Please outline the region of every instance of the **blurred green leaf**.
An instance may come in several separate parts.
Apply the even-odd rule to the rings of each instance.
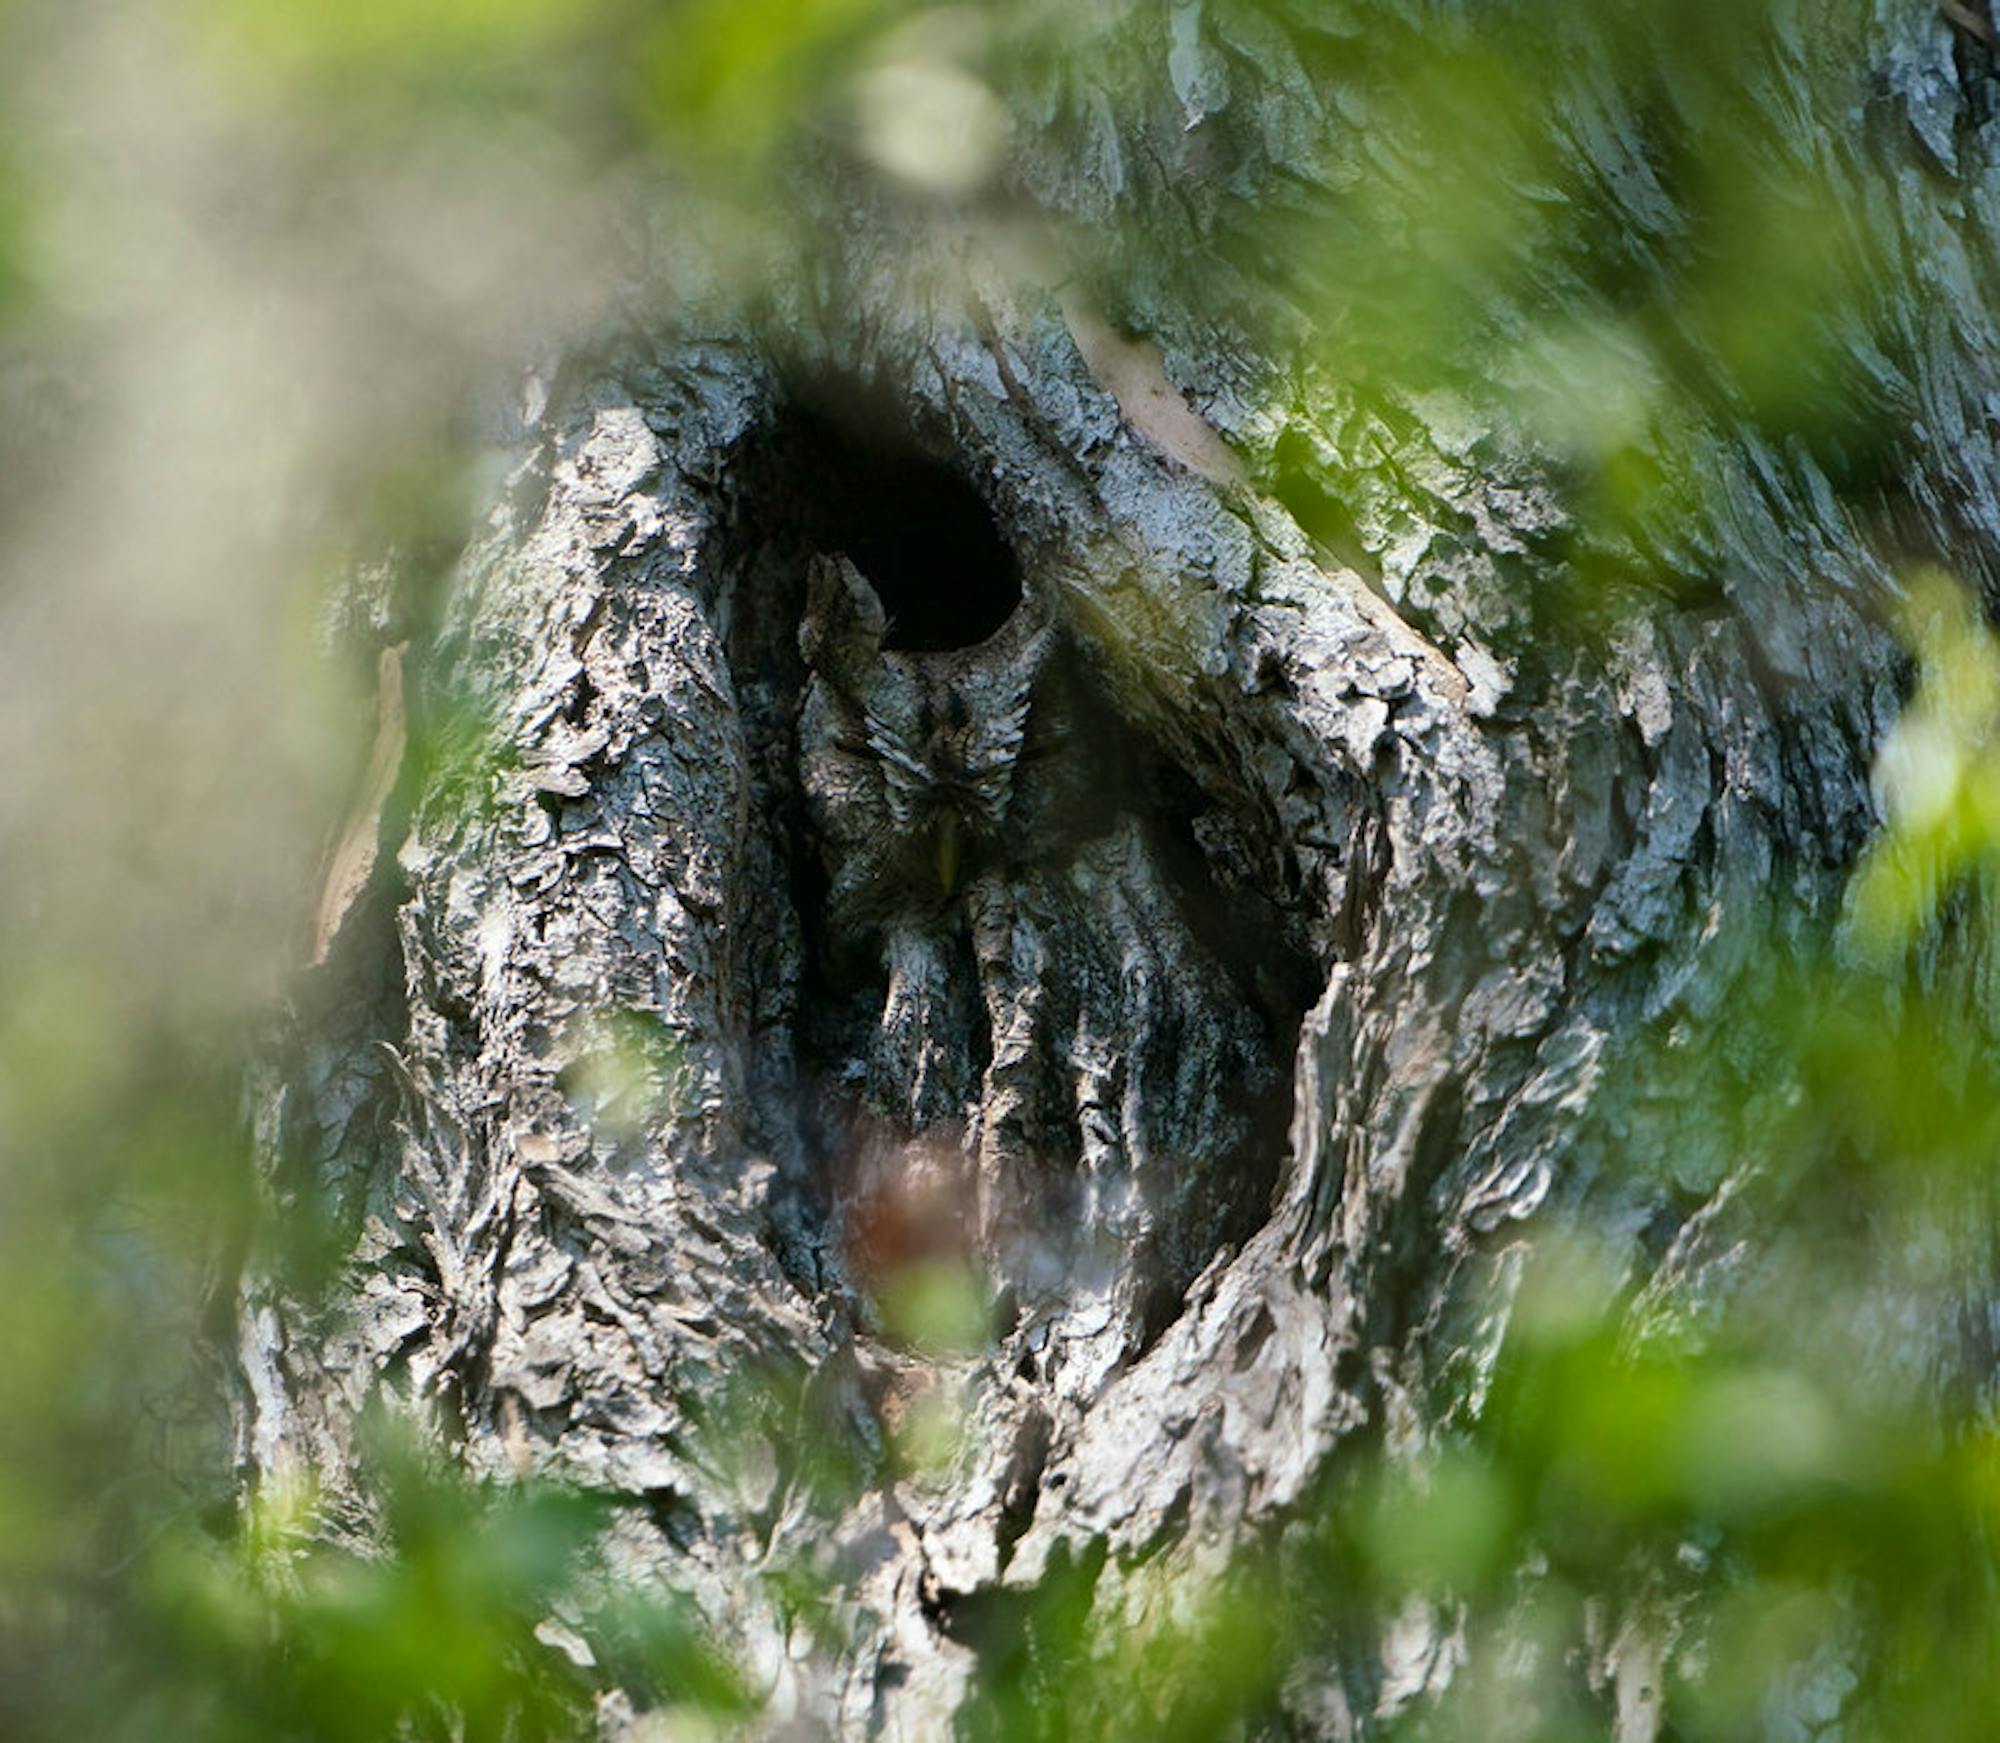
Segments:
[[[807,117],[824,110],[830,92],[837,92],[871,33],[910,10],[903,0],[678,0],[657,12],[641,39],[651,120],[664,141],[707,157],[755,160],[791,135]]]
[[[434,216],[408,166],[473,182],[504,143],[582,202],[625,176],[673,195],[619,213],[676,228],[710,205],[811,257],[779,192],[794,156],[835,157],[982,222],[1012,139],[1101,154],[1116,193],[1059,262],[1114,309],[1168,301],[1275,356],[1266,479],[1315,541],[1366,573],[1444,530],[1419,403],[1488,407],[1550,499],[1520,536],[1575,588],[1520,621],[1555,637],[1632,587],[1712,601],[1729,581],[1703,556],[1753,440],[1822,476],[1862,540],[1911,417],[1897,395],[1922,358],[1884,310],[1913,295],[1844,156],[1878,97],[1836,7],[1805,46],[1791,9],[1725,0],[1306,5],[1226,0],[1176,8],[1164,68],[1146,9],[929,8],[887,0],[361,0],[334,6],[200,0],[187,9],[207,131],[106,125],[148,75],[16,124],[0,149],[0,331],[69,316],[41,279],[47,219],[64,217],[73,290],[105,271],[144,287],[136,318],[96,347],[156,363],[201,312],[225,327],[290,307],[278,348],[310,398],[353,359],[316,336],[330,304],[393,271]],[[1964,1343],[1984,1349],[2000,1095],[1987,995],[2000,893],[2000,654],[1972,588],[1916,573],[1904,622],[1916,687],[1876,771],[1885,826],[1850,884],[1844,929],[1758,940],[1733,1003],[1703,1032],[1674,1016],[1617,1038],[1629,1096],[1605,1142],[1606,1174],[1756,1231],[1756,1264],[1672,1321],[1638,1296],[1634,1249],[1541,1241],[1520,1281],[1474,1303],[1503,1336],[1487,1390],[1435,1445],[1389,1449],[1358,1432],[1300,1518],[1226,1567],[1198,1569],[1170,1543],[1109,1567],[1102,1544],[1060,1552],[1040,1586],[983,1593],[954,1620],[979,1647],[979,1737],[1252,1735],[1316,1653],[1363,1664],[1392,1621],[1455,1665],[1441,1705],[1383,1725],[1435,1738],[1600,1737],[1606,1696],[1577,1674],[1611,1626],[1654,1626],[1676,1739],[1761,1737],[1787,1700],[1856,1737],[1984,1738],[2000,1701],[1993,1564],[2000,1470],[1989,1405],[1936,1384]],[[273,1278],[302,1293],[336,1273],[354,1230],[318,1207],[306,1164],[269,1184],[283,1228],[259,1228],[235,1085],[241,991],[219,971],[158,996],[103,939],[102,898],[145,866],[81,876],[62,925],[37,909],[0,939],[0,1263],[9,1285],[0,1388],[0,1730],[25,1737],[520,1738],[587,1734],[591,1688],[608,1678],[687,1724],[751,1721],[755,1696],[682,1599],[621,1589],[601,1564],[609,1504],[571,1490],[475,1483],[392,1436],[363,1460],[364,1496],[275,1480],[232,1516],[220,1426],[198,1371],[246,1241],[292,1243]],[[832,1519],[876,1486],[949,1468],[970,1432],[943,1385],[924,1393],[890,1448],[831,1380],[751,1369],[716,1385],[687,1456],[761,1521],[791,1506]],[[428,397],[391,430],[362,417],[299,455],[335,507],[314,534],[419,576],[448,575],[487,489]],[[481,697],[416,695],[400,797],[439,830],[488,824],[522,753]],[[564,1091],[619,1142],[674,1116],[686,1060],[657,1012],[611,1009],[578,1026]],[[983,1280],[965,1264],[921,1262],[882,1279],[875,1306],[910,1365],[978,1362],[994,1335]],[[1079,607],[1115,664],[1179,670],[1197,637],[1110,554]],[[158,398],[71,421],[117,472],[184,424],[188,383],[174,375]],[[846,1595],[834,1560],[761,1573],[782,1614],[833,1640]],[[177,885],[159,903],[215,952],[232,934]],[[1288,159],[1272,179],[1239,174],[1246,137],[1277,139]],[[1690,1156],[1681,1135],[1699,1124],[1735,1140]],[[1114,150],[1143,133],[1169,160]],[[348,623],[357,644],[405,625]],[[280,249],[293,226],[327,252]]]
[[[879,1283],[876,1292],[885,1330],[894,1340],[937,1357],[964,1357],[986,1347],[992,1336],[991,1315],[985,1282],[973,1267],[951,1260],[922,1260],[898,1267]]]

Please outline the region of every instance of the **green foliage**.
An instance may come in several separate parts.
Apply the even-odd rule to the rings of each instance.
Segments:
[[[909,8],[876,0],[686,0],[663,10],[646,36],[644,54],[649,118],[667,142],[705,155],[756,156],[782,144],[813,116],[850,67],[857,47],[874,31]]]
[[[673,1030],[657,1013],[641,1010],[619,1010],[594,1014],[581,1024],[573,1042],[574,1062],[563,1074],[564,1089],[586,1124],[615,1141],[629,1141],[656,1127],[669,1116],[678,1098],[683,1050]]]
[[[415,9],[380,0],[326,8],[294,0],[182,0],[232,100],[266,117],[292,113],[317,117],[336,139],[373,120],[407,139],[471,124],[475,135],[516,122],[582,124],[588,115],[576,73],[586,67],[607,74],[612,33],[630,28],[635,8],[621,0],[438,0]]]
[[[992,1333],[987,1284],[970,1268],[954,1261],[930,1260],[899,1267],[882,1285],[880,1305],[885,1330],[893,1340],[926,1353],[944,1357],[972,1355],[990,1346]]]
[[[1855,924],[1860,942],[1877,956],[1903,950],[1976,887],[1986,914],[1993,868],[2000,862],[2000,763],[1993,754],[2000,723],[2000,646],[1964,590],[1943,575],[1927,571],[1917,577],[1910,596],[1906,633],[1919,661],[1922,682],[1890,736],[1878,763],[1878,778],[1893,826],[1873,846],[1853,885]]]
[[[1502,407],[1566,518],[1533,534],[1550,566],[1655,591],[1725,584],[1703,561],[1748,469],[1815,479],[1864,522],[1908,433],[1922,343],[1895,310],[1957,320],[1943,234],[1916,284],[1841,131],[1877,101],[1833,7],[1809,39],[1789,8],[1733,3],[1288,4],[1226,0],[1190,7],[1164,67],[1152,8],[931,8],[869,0],[186,1],[133,41],[191,56],[152,113],[117,79],[69,104],[15,103],[0,148],[0,335],[44,330],[131,373],[110,397],[124,440],[79,458],[75,526],[123,513],[129,470],[165,452],[172,486],[146,498],[162,576],[202,524],[249,519],[226,448],[202,449],[190,397],[245,356],[187,312],[250,331],[275,306],[293,422],[256,430],[338,484],[317,538],[442,573],[474,501],[430,349],[478,312],[497,351],[575,266],[456,284],[446,269],[502,213],[533,243],[556,214],[605,202],[627,235],[715,208],[782,262],[811,265],[812,234],[779,192],[801,159],[837,159],[868,194],[946,207],[1005,251],[1009,136],[1084,155],[1169,117],[1187,160],[1120,162],[1115,195],[1051,251],[1114,312],[1175,305],[1294,359],[1269,392],[1270,451],[1247,459],[1337,555],[1375,561],[1435,509],[1406,408],[1435,395]],[[1601,1736],[1604,1701],[1574,1666],[1621,1626],[1656,1637],[1672,1736],[1763,1736],[1774,1690],[1847,1705],[1849,1737],[1981,1738],[2000,1704],[1993,1561],[2000,1463],[1986,1399],[1938,1386],[1980,1356],[2000,1110],[1990,993],[2000,841],[2000,651],[1965,588],[1925,573],[1909,589],[1916,690],[1877,771],[1889,824],[1858,867],[1841,927],[1811,944],[1773,934],[1713,1035],[1635,1034],[1622,1067],[1639,1087],[1695,1098],[1740,1137],[1712,1238],[1757,1235],[1756,1258],[1697,1317],[1669,1318],[1633,1292],[1631,1255],[1547,1242],[1496,1259],[1485,1304],[1509,1326],[1480,1401],[1426,1447],[1355,1446],[1290,1533],[1225,1568],[1077,1559],[976,1619],[984,1679],[969,1729],[986,1738],[1225,1736],[1339,1648],[1365,1658],[1388,1616],[1429,1614],[1463,1659],[1439,1712],[1403,1722],[1412,1735],[1472,1738]],[[471,1483],[390,1439],[367,1464],[371,1516],[335,1516],[303,1480],[234,1505],[205,1356],[225,1335],[238,1256],[260,1231],[240,1125],[236,1062],[261,998],[214,967],[251,923],[206,885],[165,892],[197,968],[165,989],[139,973],[104,909],[167,874],[98,858],[0,930],[0,1276],[0,1732],[31,1739],[585,1736],[600,1683],[727,1725],[755,1711],[754,1694],[675,1601],[619,1589],[597,1560],[607,1504],[540,1485]],[[754,1501],[784,1481],[830,1518],[889,1467],[921,1480],[949,1467],[969,1430],[944,1385],[917,1398],[889,1449],[864,1446],[792,1378],[754,1372],[718,1394],[699,1457]],[[442,825],[483,822],[517,756],[480,698],[426,694],[411,711],[403,800]],[[676,1094],[679,1044],[645,1011],[613,1011],[583,1026],[567,1090],[614,1137],[644,1128]],[[884,1280],[882,1327],[916,1359],[963,1363],[990,1339],[981,1287],[962,1267],[931,1264]],[[328,337],[328,308],[379,285],[419,338],[387,353]],[[763,1576],[782,1610],[836,1639],[842,1591],[824,1568],[777,1566]],[[1666,1123],[1631,1122],[1617,1166],[1671,1184],[1697,1172]],[[6,74],[12,90],[103,45],[48,23]],[[50,718],[91,719],[127,674],[109,667],[39,692]],[[145,786],[162,814],[176,804],[173,722],[156,720]],[[219,640],[241,595],[188,594],[193,645]],[[163,660],[189,657],[150,567],[143,579]],[[1272,180],[1231,173],[1253,134],[1290,154]],[[367,374],[412,376],[411,405],[341,395]],[[1132,616],[1116,655],[1144,662],[1177,638]],[[55,544],[8,537],[43,586]],[[337,1274],[338,1241],[315,1237],[312,1270]]]
[[[183,1524],[149,1547],[137,1572],[128,1619],[148,1651],[120,1685],[90,1694],[91,1735],[376,1741],[387,1736],[526,1740],[580,1736],[589,1726],[592,1664],[614,1666],[627,1686],[667,1705],[686,1703],[723,1716],[745,1711],[743,1687],[677,1602],[603,1589],[590,1565],[609,1511],[603,1502],[573,1491],[524,1484],[491,1490],[448,1474],[412,1442],[380,1428],[367,1475],[380,1504],[379,1545],[365,1553],[332,1546],[310,1488],[303,1482],[260,1495],[228,1540]]]

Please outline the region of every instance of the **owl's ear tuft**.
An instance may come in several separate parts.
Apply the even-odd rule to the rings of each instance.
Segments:
[[[799,646],[806,663],[846,690],[858,687],[878,657],[886,631],[884,608],[873,587],[847,557],[840,555],[814,555],[808,566],[806,607],[799,629]]]
[[[1038,666],[1047,653],[1055,637],[1057,612],[1051,589],[1046,586],[1025,587],[1020,601],[989,643],[989,653],[996,661],[1018,661],[1029,667]]]

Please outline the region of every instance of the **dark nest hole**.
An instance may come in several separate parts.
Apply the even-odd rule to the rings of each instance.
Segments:
[[[961,474],[917,445],[905,427],[867,394],[820,385],[801,397],[793,413],[795,438],[811,463],[809,499],[803,502],[807,540],[816,550],[847,555],[882,600],[888,622],[887,651],[938,652],[974,647],[998,631],[1022,600],[1021,570],[986,501]]]

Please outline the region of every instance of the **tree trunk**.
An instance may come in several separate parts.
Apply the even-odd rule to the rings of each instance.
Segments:
[[[1772,954],[1827,930],[1877,817],[1869,770],[1907,679],[1890,621],[1897,561],[1919,553],[1990,586],[2000,510],[1993,493],[1992,148],[1982,32],[1912,6],[1839,27],[1807,4],[1761,21],[1722,79],[1772,155],[1848,199],[1871,299],[1850,327],[1814,316],[1812,369],[1869,397],[1856,427],[1802,439],[1740,390],[1740,359],[1700,356],[1698,416],[1647,428],[1652,507],[1607,525],[1520,406],[1594,391],[1551,353],[1538,383],[1489,347],[1616,295],[1525,231],[1419,379],[1335,374],[1374,291],[1315,308],[1310,233],[1259,228],[1283,207],[1336,210],[1358,172],[1411,201],[1429,174],[1390,104],[1408,67],[1465,48],[1455,10],[1418,7],[1345,25],[1197,5],[1108,19],[1091,52],[1148,94],[1113,105],[1077,64],[1045,73],[1005,206],[960,221],[828,174],[804,196],[817,247],[760,310],[637,321],[530,383],[503,492],[428,627],[392,607],[374,781],[337,857],[296,1022],[261,1099],[271,1188],[292,1220],[325,1214],[345,1256],[325,1295],[257,1266],[242,1291],[240,1449],[246,1476],[314,1471],[342,1529],[367,1530],[355,1429],[370,1399],[429,1423],[472,1471],[577,1481],[614,1498],[613,1569],[690,1592],[782,1720],[851,1735],[937,1736],[1003,1648],[1009,1604],[1077,1575],[1094,1616],[1144,1625],[1167,1569],[1203,1570],[1283,1535],[1362,1447],[1411,1457],[1480,1413],[1531,1234],[1587,1234],[1646,1322],[1699,1312],[1759,1252],[1760,1059],[1723,1060],[1742,1098],[1690,1096],[1722,1017],[1766,997]],[[1700,130],[1669,67],[1644,103],[1620,85],[1611,24],[1511,19],[1551,177],[1601,202],[1592,223],[1683,289],[1703,268],[1660,139]],[[1412,1612],[1341,1632],[1277,1703],[1300,1735],[1367,1735],[1452,1671],[1449,1619]],[[1662,1637],[1634,1599],[1597,1651],[1607,1726],[1649,1738]],[[1008,244],[1026,233],[1124,236],[1137,252],[1058,284]],[[828,1582],[838,1623],[817,1633],[769,1574],[803,1566]]]

